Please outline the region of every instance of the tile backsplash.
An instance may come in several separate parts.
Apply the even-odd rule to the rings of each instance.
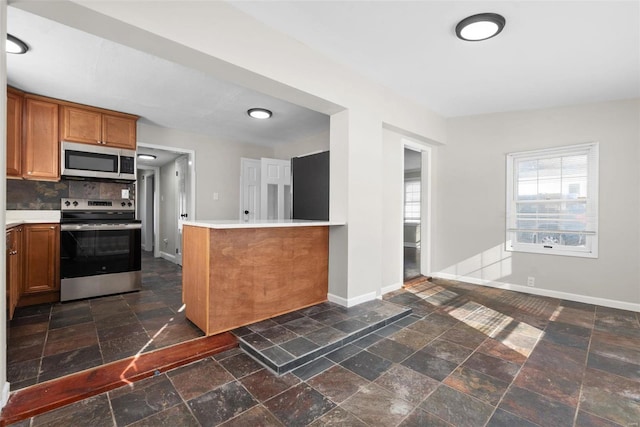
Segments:
[[[76,198],[107,199],[121,199],[121,190],[128,189],[130,193],[130,198],[134,198],[135,183],[118,183],[102,181],[76,180],[63,179],[59,182],[20,180],[7,179],[6,210],[60,210],[60,199],[65,197]]]

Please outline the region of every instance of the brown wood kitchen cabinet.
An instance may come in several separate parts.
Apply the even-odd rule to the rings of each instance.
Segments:
[[[28,305],[34,303],[47,301],[49,296],[55,300],[59,299],[60,280],[59,275],[59,252],[60,230],[59,224],[47,223],[49,224],[23,224],[24,243],[24,271],[22,291],[22,295],[19,305]],[[44,294],[44,299],[27,298],[38,294]]]
[[[60,121],[61,125],[60,140],[81,143],[102,145],[133,150],[136,150],[136,128],[137,116],[89,107],[63,103]]]
[[[22,149],[23,149],[22,175],[25,179],[44,180],[60,180],[59,166],[58,115],[59,106],[55,101],[48,98],[27,94],[24,98],[23,121],[24,128]]]
[[[7,146],[6,169],[7,178],[22,178],[22,125],[24,93],[11,87],[7,87],[7,131],[6,142]]]
[[[23,236],[23,226],[17,226],[11,228],[6,231],[6,267],[7,307],[9,319],[12,319],[14,312],[19,300],[21,291],[22,284]]]

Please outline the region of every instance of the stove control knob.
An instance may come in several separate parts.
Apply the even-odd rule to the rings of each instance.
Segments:
[[[133,206],[132,205],[132,202],[128,202],[127,205],[129,207]]]
[[[65,206],[70,206],[71,202],[67,200],[67,201],[64,202]]]
[[[77,201],[73,201],[73,205],[76,206],[78,206],[78,202]]]
[[[127,204],[125,202],[121,202],[121,206],[123,207]]]

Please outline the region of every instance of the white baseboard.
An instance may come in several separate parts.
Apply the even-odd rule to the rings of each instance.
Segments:
[[[368,301],[375,300],[377,296],[377,292],[372,292],[356,297],[347,299],[339,296],[328,293],[327,297],[329,301],[345,307],[351,307]]]
[[[397,283],[395,284],[394,284],[387,286],[381,288],[381,295],[383,295],[387,293],[395,291],[402,288],[403,284],[404,283]]]
[[[160,252],[160,257],[171,262],[175,263],[175,255],[161,251]]]
[[[640,304],[589,296],[526,286],[503,282],[493,281],[465,276],[459,276],[448,273],[438,272],[431,275],[434,277],[459,281],[479,285],[509,290],[543,296],[608,307],[632,311],[640,312]]]
[[[0,408],[4,407],[8,401],[10,392],[10,384],[9,382],[5,382],[3,387],[2,388],[2,393],[0,397]]]

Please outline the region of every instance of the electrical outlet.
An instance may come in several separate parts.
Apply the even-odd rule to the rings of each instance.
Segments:
[[[529,276],[527,279],[527,286],[532,287],[536,286],[535,285],[535,277]]]

